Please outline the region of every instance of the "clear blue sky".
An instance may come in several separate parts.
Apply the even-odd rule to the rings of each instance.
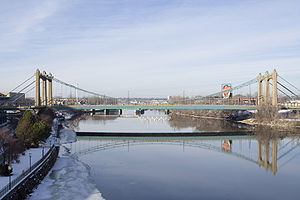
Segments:
[[[220,84],[229,82],[235,85],[254,78],[259,72],[263,73],[267,70],[277,69],[281,75],[300,87],[300,0],[253,0],[249,1],[219,0],[214,1],[208,0],[91,0],[0,0],[0,91],[6,91],[11,89],[27,77],[34,73],[36,67],[53,73],[57,78],[90,90],[112,96],[126,96],[129,89],[132,96],[154,96],[181,95],[184,89],[187,95],[208,94],[220,89]]]

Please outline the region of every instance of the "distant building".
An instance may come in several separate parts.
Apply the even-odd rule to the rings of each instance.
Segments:
[[[4,96],[10,98],[16,99],[17,98],[25,100],[25,93],[21,93],[11,92],[0,92],[0,96]]]
[[[10,103],[17,104],[21,105],[26,104],[25,93],[8,92],[0,92],[0,100],[4,100],[9,102]]]

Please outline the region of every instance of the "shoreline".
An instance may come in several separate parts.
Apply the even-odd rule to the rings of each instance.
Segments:
[[[57,160],[53,167],[49,172],[42,182],[38,185],[27,200],[41,200],[52,199],[63,200],[68,199],[79,200],[83,199],[92,200],[104,200],[100,190],[97,188],[92,179],[90,170],[90,166],[77,158],[76,156],[72,155],[72,143],[76,142],[76,135],[75,131],[67,126],[68,121],[74,119],[69,119],[62,121],[60,131],[59,129],[60,141],[60,147],[62,147]],[[71,186],[75,189],[70,189],[69,185],[73,185]],[[80,190],[80,195],[77,194]]]
[[[256,126],[264,126],[274,128],[283,128],[288,131],[290,129],[299,129],[300,127],[300,121],[298,121],[298,125],[296,124],[295,126],[294,123],[296,121],[289,121],[284,119],[270,122],[269,123],[265,122],[257,122],[255,118],[252,118],[240,121],[234,121],[226,120],[226,118],[215,117],[207,116],[203,116],[191,114],[187,114],[175,112],[171,114],[188,117],[194,118],[207,119],[220,120],[229,121],[233,123],[238,123],[252,126],[252,127],[256,128]]]

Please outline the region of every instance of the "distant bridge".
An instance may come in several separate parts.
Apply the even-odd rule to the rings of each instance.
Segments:
[[[267,71],[264,75],[260,74],[253,79],[237,86],[228,88],[223,90],[203,97],[199,96],[177,100],[167,104],[125,104],[118,99],[86,90],[60,80],[56,78],[51,74],[44,72],[42,74],[38,69],[33,76],[27,79],[14,89],[21,88],[17,94],[8,100],[2,101],[0,103],[0,109],[4,110],[29,109],[37,109],[45,107],[50,107],[61,110],[65,109],[86,110],[127,109],[143,110],[150,109],[160,109],[164,110],[179,109],[190,109],[194,110],[205,109],[232,110],[256,110],[258,106],[265,105],[281,106],[282,107],[296,109],[300,109],[300,104],[282,104],[278,103],[278,92],[280,92],[290,99],[300,98],[294,91],[300,92],[300,90],[279,75],[275,69],[270,75]],[[53,82],[54,82],[70,90],[72,89],[79,91],[97,98],[102,103],[96,103],[99,105],[87,105],[88,103],[80,104],[77,97],[72,99],[72,101],[60,102],[55,102],[55,98],[53,96]],[[229,93],[247,87],[257,82],[257,99],[243,99],[236,97],[235,99],[217,98],[221,96],[225,93]],[[35,89],[35,106],[25,106],[21,107],[13,104],[20,98],[23,97],[20,92],[27,90],[25,93]],[[277,78],[282,78],[280,83]],[[10,105],[5,105],[5,103],[10,103]],[[29,85],[24,84],[29,82]]]

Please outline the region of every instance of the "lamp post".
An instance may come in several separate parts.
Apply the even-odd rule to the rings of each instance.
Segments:
[[[42,157],[44,157],[44,145],[42,148]]]
[[[33,154],[29,153],[29,160],[30,172],[31,170],[31,155]]]
[[[11,189],[11,173],[9,176],[9,189]]]

